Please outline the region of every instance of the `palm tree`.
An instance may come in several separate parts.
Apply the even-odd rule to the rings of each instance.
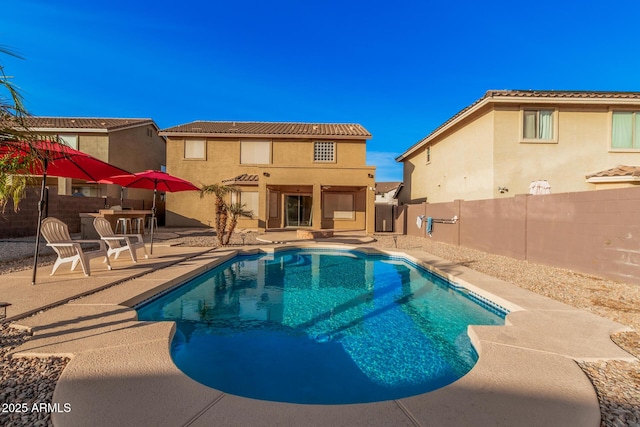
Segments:
[[[0,144],[6,141],[25,140],[31,140],[28,137],[30,133],[28,129],[25,125],[24,119],[29,115],[23,103],[23,99],[17,88],[11,81],[11,77],[6,75],[4,71],[4,66],[0,65],[0,89],[10,96],[0,96]],[[23,59],[18,54],[0,45],[0,53]]]
[[[3,213],[9,200],[13,201],[15,211],[17,211],[19,202],[24,197],[27,184],[34,179],[24,175],[12,175],[16,172],[27,169],[32,162],[42,161],[44,158],[34,145],[38,138],[34,133],[30,131],[26,123],[26,118],[30,116],[23,103],[23,98],[18,89],[13,83],[10,76],[5,75],[4,67],[0,63],[0,147],[9,146],[8,142],[20,141],[30,145],[30,155],[17,157],[8,154],[0,158],[0,205]],[[18,54],[5,47],[0,46],[0,53],[23,59]]]
[[[227,246],[236,227],[239,216],[251,218],[253,216],[253,212],[244,209],[246,205],[238,203],[227,204],[225,197],[231,193],[240,194],[239,188],[222,184],[211,184],[202,187],[200,193],[201,199],[206,194],[211,194],[215,195],[215,224],[216,234],[219,246]]]
[[[224,246],[224,238],[226,231],[228,217],[227,206],[225,199],[226,195],[234,191],[233,187],[222,184],[212,184],[210,185],[206,185],[201,188],[200,195],[201,199],[206,194],[213,194],[215,197],[215,227],[217,239],[220,246]]]
[[[228,206],[227,209],[231,219],[229,225],[223,246],[228,245],[231,237],[237,225],[238,219],[240,217],[253,218],[253,211],[249,211],[245,209],[246,204],[235,203]]]

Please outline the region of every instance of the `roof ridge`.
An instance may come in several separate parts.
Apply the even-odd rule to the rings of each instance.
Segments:
[[[495,94],[503,93],[510,94],[582,94],[613,95],[640,95],[640,91],[617,91],[595,90],[577,90],[563,89],[559,90],[553,89],[504,89],[500,90],[492,89],[494,90],[489,90],[485,93],[485,97],[489,97]]]
[[[30,118],[39,119],[68,119],[103,120],[154,120],[149,117],[145,118],[141,117],[136,118],[122,117],[96,117],[74,116],[51,116],[35,115],[25,117],[28,119]]]
[[[285,121],[257,121],[249,120],[245,121],[239,120],[196,120],[179,126],[187,125],[194,123],[221,123],[219,124],[228,123],[241,123],[246,124],[250,123],[255,124],[293,124],[330,125],[356,125],[361,126],[360,124],[353,122],[307,122]]]
[[[245,121],[219,121],[201,120],[162,129],[161,133],[167,136],[171,134],[226,135],[242,135],[246,136],[259,135],[265,136],[270,135],[289,135],[313,137],[333,137],[337,138],[352,137],[360,137],[371,138],[370,132],[358,123],[337,123],[315,122],[267,122]]]

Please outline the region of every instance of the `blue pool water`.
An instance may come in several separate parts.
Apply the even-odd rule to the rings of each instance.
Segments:
[[[478,360],[467,334],[469,324],[504,325],[504,313],[482,306],[441,278],[401,259],[378,256],[367,256],[357,252],[341,251],[297,250],[273,254],[238,257],[194,279],[139,308],[139,320],[173,320],[178,326],[171,351],[174,362],[188,376],[204,384],[228,393],[262,400],[314,404],[362,403],[395,399],[423,393],[445,386],[465,375]]]

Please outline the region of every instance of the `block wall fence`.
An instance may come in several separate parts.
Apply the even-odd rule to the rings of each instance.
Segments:
[[[640,188],[617,189],[545,195],[518,195],[508,198],[468,201],[458,200],[446,203],[403,205],[398,207],[396,219],[396,230],[408,235],[416,236],[541,264],[565,268],[584,273],[640,285]],[[431,237],[426,232],[426,218],[449,219],[458,216],[456,224],[433,223]],[[417,218],[422,215],[425,219],[419,229]]]
[[[108,206],[120,205],[120,199],[109,197],[80,197],[64,195],[57,195],[57,186],[50,186],[48,192],[48,216],[56,217],[68,225],[70,233],[79,233],[81,229],[80,213],[87,213],[96,212]],[[38,208],[40,197],[40,188],[28,187],[26,196],[19,204],[19,211],[14,213],[14,206],[11,201],[7,204],[4,213],[0,214],[0,239],[35,236],[37,228]],[[125,199],[122,205],[136,209],[151,209],[151,203],[140,200],[133,200]],[[157,202],[157,210],[159,216],[164,214],[164,202]]]

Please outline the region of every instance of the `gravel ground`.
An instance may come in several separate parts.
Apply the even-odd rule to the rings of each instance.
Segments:
[[[398,235],[396,243],[391,236],[374,236],[378,240],[370,245],[381,247],[405,249],[420,249],[445,259],[465,266],[575,307],[587,310],[601,316],[629,326],[640,332],[640,286],[616,282],[567,270],[541,265],[436,242],[429,239]],[[11,359],[5,356],[10,350],[29,338],[26,333],[3,326],[0,330],[0,404],[19,403],[50,403],[55,384],[68,360],[59,358],[33,359]],[[599,398],[602,416],[602,426],[640,426],[640,362],[607,361],[601,362],[578,363],[594,385]],[[30,268],[32,264],[32,255],[27,245],[17,242],[0,241],[0,274]],[[0,425],[14,426],[29,425],[51,425],[48,412],[29,412],[22,413],[0,414]],[[176,245],[213,247],[216,243],[215,236],[209,231],[203,231],[164,241]],[[615,334],[612,339],[621,347],[640,359],[640,335],[636,332]],[[235,233],[231,245],[261,245],[265,244],[256,240],[257,232]],[[52,263],[55,257],[46,254],[41,257],[41,264]]]

